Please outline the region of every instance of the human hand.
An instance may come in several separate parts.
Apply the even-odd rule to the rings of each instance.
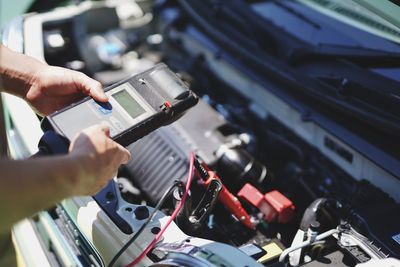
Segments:
[[[48,115],[55,111],[60,109],[74,102],[87,95],[91,96],[96,100],[102,102],[108,101],[108,99],[104,92],[100,83],[90,78],[83,73],[59,67],[43,65],[35,73],[32,78],[25,98],[38,113],[42,115]]]
[[[74,183],[73,195],[91,195],[97,193],[116,173],[120,165],[128,162],[130,158],[130,152],[109,138],[109,129],[107,125],[103,124],[90,127],[84,130],[73,139],[70,146],[70,152],[69,156],[74,158],[81,169]]]
[[[96,101],[105,102],[108,100],[102,89],[101,84],[82,73],[59,67],[53,67],[28,56],[14,52],[0,44],[0,79],[2,83],[0,90],[23,98],[28,101],[37,112],[42,115],[47,115],[68,105],[87,95],[92,96]]]

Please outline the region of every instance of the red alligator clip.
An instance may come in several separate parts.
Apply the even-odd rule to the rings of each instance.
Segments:
[[[217,176],[215,172],[211,171],[206,164],[198,162],[197,158],[195,164],[195,165],[198,176],[201,177],[204,182],[204,185],[207,187],[212,180],[215,179],[221,182],[222,188],[219,194],[218,200],[241,222],[250,229],[254,229],[255,228],[248,214],[244,209],[237,197],[232,194],[222,183],[221,179]]]

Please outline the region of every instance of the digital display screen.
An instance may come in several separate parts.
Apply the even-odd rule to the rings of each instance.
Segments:
[[[126,110],[126,112],[133,118],[135,118],[141,115],[146,112],[140,104],[125,90],[121,90],[111,96]]]

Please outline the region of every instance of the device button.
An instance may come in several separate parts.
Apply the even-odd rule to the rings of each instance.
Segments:
[[[117,119],[114,117],[110,117],[109,119],[110,121],[117,130],[122,131],[125,129],[125,128],[121,122]]]
[[[105,103],[102,103],[94,101],[93,100],[92,104],[95,109],[101,114],[104,115],[108,115],[112,113],[112,107],[110,103],[109,102]]]
[[[112,111],[104,109],[105,108],[100,107],[99,110],[102,114],[107,115],[112,113]]]
[[[112,110],[106,109],[104,107],[100,106],[99,105],[98,109],[102,114],[107,115],[112,113]]]

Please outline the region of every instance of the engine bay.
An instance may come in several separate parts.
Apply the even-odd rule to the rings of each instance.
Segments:
[[[124,266],[134,259],[163,227],[168,216],[172,215],[181,200],[190,167],[190,152],[195,153],[198,165],[183,207],[159,243],[147,254],[152,266],[354,266],[365,266],[376,266],[387,263],[379,260],[400,258],[400,229],[399,178],[394,167],[383,166],[370,155],[358,148],[358,144],[367,144],[369,153],[379,152],[383,161],[397,163],[395,143],[389,150],[384,142],[376,144],[363,135],[345,126],[356,123],[351,119],[334,113],[321,103],[306,107],[310,101],[301,96],[276,93],[276,88],[286,87],[285,83],[262,75],[265,80],[261,81],[244,62],[243,56],[235,54],[229,46],[221,46],[210,37],[213,33],[204,30],[186,1],[118,1],[114,4],[90,3],[85,2],[76,6],[58,8],[49,12],[33,14],[25,17],[25,53],[44,59],[47,63],[84,72],[106,86],[161,62],[167,64],[200,98],[199,103],[175,123],[161,128],[129,146],[133,158],[128,164],[121,167],[115,180],[93,198],[115,225],[105,224],[97,229],[105,237],[92,244],[86,240],[89,231],[94,232],[95,224],[88,230],[83,227],[87,221],[78,218],[80,207],[90,207],[89,198],[67,200],[43,218],[53,220],[72,243],[79,239],[80,245],[72,245],[83,266],[108,266],[116,252],[152,213],[170,187],[176,187],[159,208],[163,212],[156,214],[144,233],[117,263]],[[120,241],[117,246],[104,255],[109,248],[103,244],[111,234]],[[193,248],[212,241],[222,246],[198,250]],[[238,18],[237,27],[244,27]],[[74,230],[85,234],[73,234]],[[143,266],[151,266],[146,261]]]

